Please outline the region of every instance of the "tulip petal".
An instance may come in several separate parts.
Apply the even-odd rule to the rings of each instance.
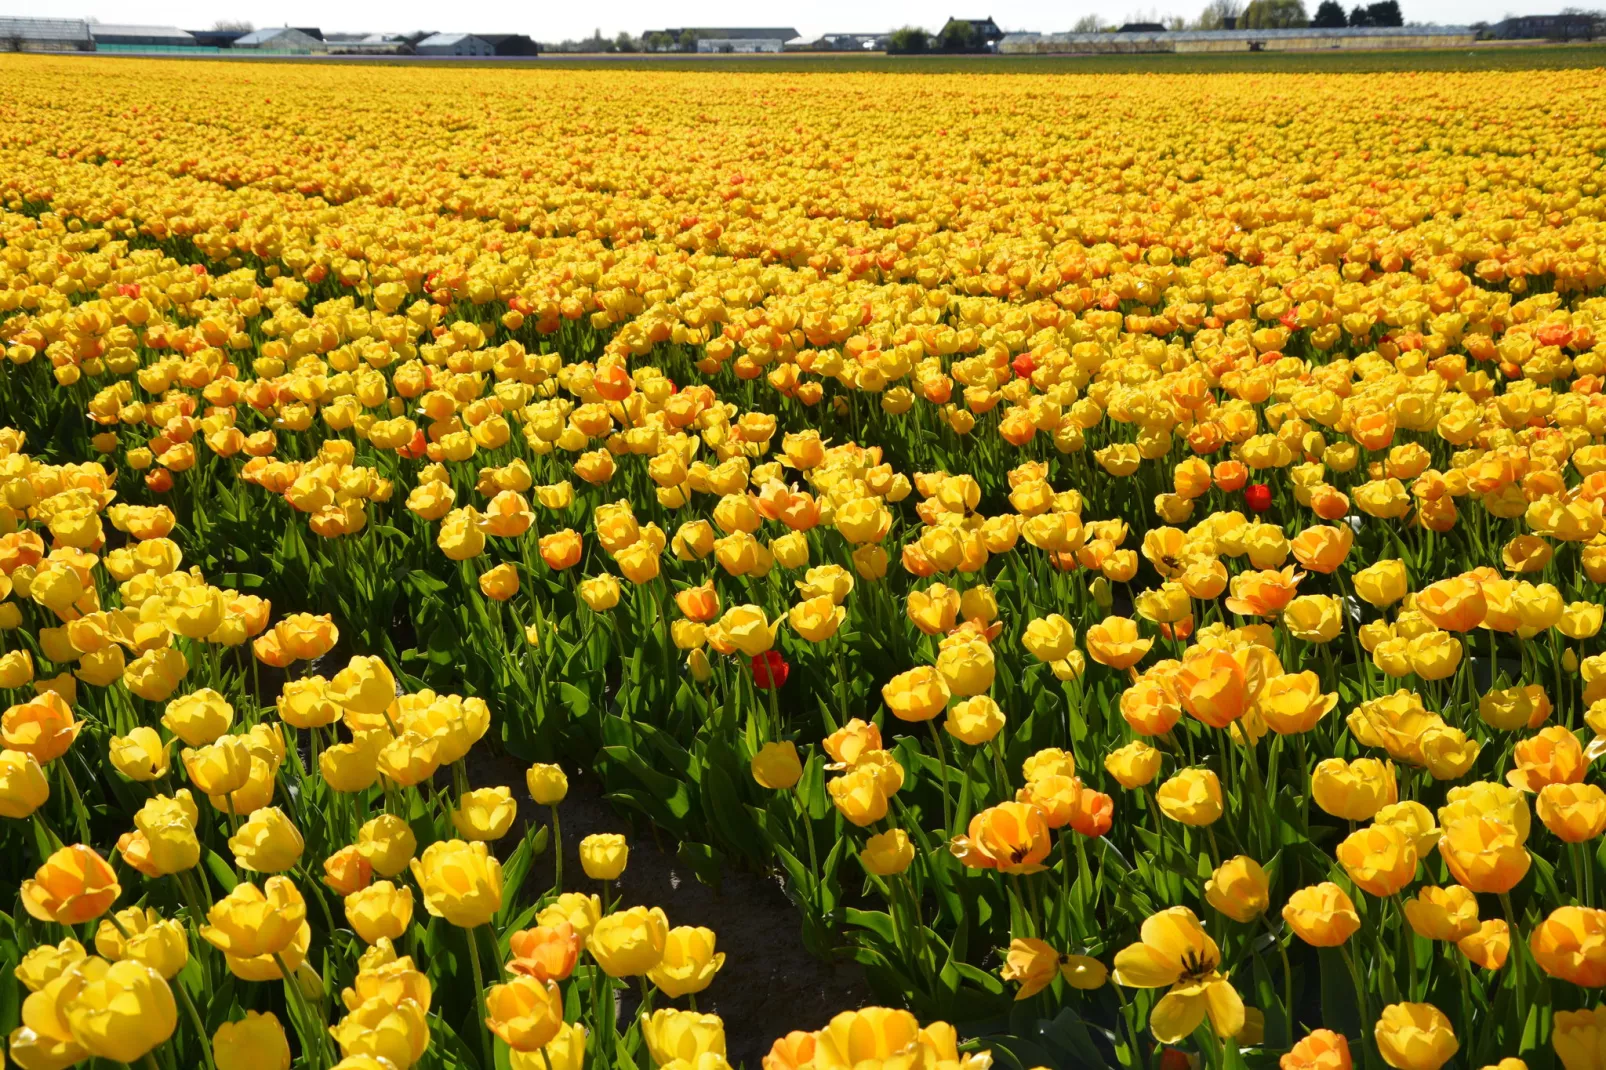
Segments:
[[[1165,987],[1176,983],[1181,974],[1180,963],[1169,958],[1144,942],[1131,945],[1116,954],[1114,976],[1117,983],[1127,987],[1148,988]]]
[[[1174,1043],[1191,1034],[1204,1020],[1207,1010],[1208,994],[1193,988],[1188,995],[1178,991],[1170,992],[1157,1003],[1150,1015],[1150,1028],[1156,1039],[1163,1043]]]

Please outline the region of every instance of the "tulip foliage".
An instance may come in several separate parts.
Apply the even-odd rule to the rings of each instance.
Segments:
[[[987,1066],[1381,1068],[1606,1066],[1606,793],[1592,763],[1606,751],[1606,335],[1606,235],[1599,77],[1585,72],[1427,73],[1377,86],[1354,75],[1148,78],[738,75],[262,67],[1,56],[0,77],[0,843],[15,902],[0,905],[0,1016],[11,1064],[270,1070],[720,1070],[730,1051],[716,1001],[727,956],[762,955],[617,892],[631,840],[595,833],[565,872],[561,813],[577,768],[707,882],[738,867],[780,877],[812,953],[859,964],[876,1004],[801,1023],[777,1006],[765,1070],[986,1070]]]

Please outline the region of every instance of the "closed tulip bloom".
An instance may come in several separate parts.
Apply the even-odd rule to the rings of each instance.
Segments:
[[[495,841],[508,833],[516,816],[516,803],[509,788],[504,786],[483,788],[464,793],[451,815],[454,828],[463,839],[474,841]]]
[[[553,981],[543,982],[527,975],[516,975],[511,981],[493,986],[486,995],[487,1027],[515,1051],[535,1051],[541,1049],[556,1036],[563,1022],[563,1003],[560,990]]]
[[[63,974],[70,966],[86,957],[86,952],[82,944],[69,936],[56,945],[38,945],[24,955],[14,970],[14,974],[30,992],[39,992]]]
[[[1142,659],[1153,645],[1153,640],[1140,638],[1136,623],[1126,617],[1110,616],[1087,629],[1086,644],[1088,655],[1098,662],[1118,671],[1130,668]]]
[[[1193,646],[1175,676],[1175,686],[1183,707],[1192,716],[1213,728],[1225,728],[1242,717],[1247,710],[1250,698],[1249,685],[1241,665],[1231,653],[1223,649]]]
[[[967,697],[980,694],[992,686],[996,671],[996,663],[991,647],[986,641],[976,638],[959,638],[964,633],[957,633],[945,642],[939,654],[936,668],[951,694]]]
[[[1219,865],[1205,885],[1205,898],[1210,905],[1238,922],[1249,923],[1264,913],[1269,906],[1269,881],[1262,867],[1254,860],[1244,855],[1239,855]]]
[[[1600,987],[1606,984],[1606,911],[1577,906],[1563,906],[1555,910],[1532,931],[1528,943],[1536,962],[1548,975],[1585,987]]]
[[[20,688],[34,679],[34,665],[31,653],[25,649],[16,649],[0,655],[0,688]]]
[[[1310,572],[1331,574],[1341,566],[1348,555],[1354,539],[1354,530],[1345,524],[1334,526],[1316,525],[1304,530],[1290,542],[1290,548],[1300,566]]]
[[[1536,800],[1535,810],[1543,823],[1557,837],[1567,843],[1583,843],[1598,837],[1606,828],[1606,792],[1594,784],[1551,784],[1541,789]]]
[[[1467,959],[1486,970],[1497,970],[1503,967],[1509,954],[1511,940],[1508,924],[1502,919],[1491,919],[1482,922],[1476,932],[1458,941],[1456,946]]]
[[[208,912],[208,924],[201,927],[200,934],[207,942],[232,957],[246,959],[282,954],[291,946],[306,918],[306,904],[299,891],[287,877],[273,876],[260,888],[248,882],[242,882]]]
[[[1324,595],[1307,595],[1296,598],[1289,602],[1283,613],[1283,623],[1295,638],[1311,643],[1320,644],[1330,642],[1339,635],[1343,627],[1343,618],[1341,605],[1337,599]]]
[[[1352,1070],[1353,1062],[1346,1038],[1341,1034],[1325,1029],[1316,1029],[1302,1039],[1287,1053],[1282,1056],[1279,1063],[1279,1070]]]
[[[176,647],[160,647],[146,651],[125,666],[123,677],[124,683],[132,693],[148,701],[156,702],[165,701],[181,683],[189,668],[186,658]]]
[[[1022,638],[1023,645],[1038,661],[1046,663],[1064,660],[1075,646],[1075,631],[1069,622],[1060,614],[1052,614],[1047,617],[1035,619],[1029,622]]]
[[[203,793],[212,796],[229,795],[245,786],[251,775],[251,749],[248,740],[241,736],[223,736],[213,743],[196,749],[184,748],[180,755],[187,774],[192,784]]]
[[[846,610],[832,602],[830,598],[824,595],[804,601],[792,607],[788,614],[788,623],[799,636],[810,642],[821,642],[834,636],[846,616]]]
[[[616,978],[644,975],[659,964],[663,956],[669,927],[662,909],[637,906],[602,917],[594,925],[587,940],[587,948],[600,967],[608,976]]]
[[[1201,768],[1189,768],[1180,771],[1161,785],[1156,794],[1161,811],[1167,817],[1192,826],[1204,826],[1214,823],[1222,814],[1224,805],[1219,779],[1213,771]]]
[[[1435,725],[1425,729],[1419,738],[1419,743],[1428,772],[1437,780],[1451,780],[1458,779],[1467,772],[1475,761],[1481,748],[1477,741],[1469,739],[1462,730],[1442,725]]]
[[[149,782],[166,775],[170,766],[170,749],[154,729],[147,726],[136,726],[126,736],[112,737],[109,743],[109,757],[114,768],[131,780],[138,782]]]
[[[1256,700],[1259,711],[1267,726],[1280,735],[1298,734],[1312,729],[1337,704],[1337,694],[1321,692],[1320,678],[1313,671],[1275,675],[1264,683]]]
[[[411,888],[404,885],[399,887],[387,880],[377,882],[345,896],[344,901],[345,916],[352,928],[365,943],[372,945],[382,939],[397,940],[405,934],[412,920],[414,902]]]
[[[59,757],[69,749],[85,723],[75,718],[70,705],[61,695],[53,691],[45,691],[29,701],[9,707],[0,717],[0,741],[6,749],[29,754],[43,765]]]
[[[0,750],[0,817],[20,820],[28,817],[48,800],[50,794],[48,781],[39,763],[33,755],[14,750]]]
[[[601,916],[601,902],[598,896],[565,891],[537,914],[537,923],[543,927],[551,927],[563,923],[570,924],[583,940],[587,939],[592,929]]]
[[[1487,609],[1483,588],[1476,580],[1464,575],[1439,581],[1420,591],[1416,596],[1415,607],[1439,628],[1453,632],[1468,632],[1484,620]]]
[[[1384,806],[1397,801],[1398,793],[1394,767],[1389,763],[1367,758],[1359,758],[1350,763],[1336,757],[1320,762],[1312,776],[1312,799],[1328,814],[1351,821],[1369,821]]]
[[[508,965],[510,971],[532,977],[539,981],[564,981],[572,973],[585,940],[582,936],[568,921],[556,921],[549,925],[545,924],[516,932],[508,939],[512,958]]]
[[[212,1054],[218,1070],[290,1070],[291,1053],[285,1031],[274,1014],[247,1011],[244,1020],[223,1023],[212,1037]]]
[[[1222,957],[1214,941],[1206,934],[1193,913],[1185,907],[1175,907],[1150,916],[1141,927],[1141,942],[1127,946],[1115,956],[1115,983],[1131,987],[1151,988],[1170,987],[1150,1013],[1150,1030],[1161,1043],[1173,1043],[1192,1032],[1208,1018],[1217,1036],[1236,1036],[1244,1026],[1244,1010],[1241,998],[1219,969]]]
[[[595,880],[608,881],[617,879],[626,867],[629,850],[626,838],[622,834],[599,833],[586,836],[580,843],[579,852],[582,867],[588,877]]]
[[[1479,926],[1477,901],[1473,893],[1458,884],[1445,887],[1426,886],[1420,889],[1415,897],[1404,901],[1405,917],[1415,933],[1425,939],[1455,942],[1477,933]]]
[[[894,676],[882,689],[882,697],[889,710],[900,720],[914,722],[930,720],[945,708],[951,693],[944,676],[933,667],[922,666]]]
[[[1566,605],[1560,619],[1556,625],[1557,629],[1569,638],[1579,640],[1591,638],[1598,634],[1606,617],[1606,608],[1600,604],[1580,601],[1576,601]]]
[[[869,837],[859,852],[860,863],[867,873],[878,876],[893,876],[904,872],[915,858],[914,845],[905,831],[895,828]]]
[[[1374,1029],[1374,1035],[1384,1060],[1397,1070],[1437,1070],[1452,1058],[1460,1048],[1448,1018],[1433,1005],[1425,1003],[1396,1003],[1385,1007]]]
[[[723,1024],[717,1015],[665,1008],[641,1016],[640,1025],[642,1037],[654,1062],[660,1066],[714,1067],[723,1064],[726,1053],[726,1042]]]
[[[89,1055],[130,1064],[140,1061],[146,1053],[163,1043],[173,1034],[177,1024],[176,1003],[167,982],[154,970],[142,962],[130,959],[114,963],[91,957],[76,967],[82,971],[82,984],[64,1011],[73,1039]]]
[[[288,615],[277,623],[273,630],[281,648],[295,660],[311,660],[322,656],[332,649],[339,638],[339,631],[329,614],[318,615],[298,613]]]
[[[1026,787],[1017,792],[1016,801],[1031,805],[1042,811],[1044,819],[1050,829],[1057,829],[1069,825],[1077,814],[1079,802],[1084,790],[1079,780],[1072,776],[1049,775],[1028,781]]]
[[[359,830],[356,846],[361,854],[381,877],[391,878],[407,870],[417,848],[416,837],[411,827],[399,816],[383,814],[366,822]]]
[[[1414,879],[1418,861],[1415,839],[1393,825],[1375,824],[1350,834],[1337,848],[1337,858],[1351,879],[1357,886],[1375,896],[1384,897],[1398,892]]]
[[[566,796],[568,788],[567,777],[560,767],[554,764],[538,763],[531,766],[526,773],[526,784],[533,801],[540,805],[554,806],[563,801]]]
[[[702,991],[707,988],[724,964],[725,953],[715,951],[716,936],[712,930],[701,927],[679,926],[668,930],[663,956],[659,963],[648,972],[648,979],[671,999]]]
[[[503,897],[501,864],[488,850],[483,842],[466,843],[459,840],[432,843],[420,857],[411,861],[411,871],[424,896],[426,910],[431,916],[440,917],[461,928],[469,928],[486,923],[500,909]]]
[[[973,746],[979,746],[992,740],[1004,728],[1005,716],[998,704],[986,695],[977,695],[957,703],[949,710],[944,723],[945,730],[951,735],[963,742]]]
[[[387,779],[400,787],[412,787],[432,777],[442,763],[440,758],[441,744],[437,738],[425,736],[416,731],[408,730],[381,746],[376,759],[378,771]]]
[[[264,807],[254,811],[246,822],[242,823],[228,843],[238,865],[245,870],[268,873],[279,873],[293,868],[300,859],[304,848],[304,842],[300,832],[278,807]]]
[[[1521,741],[1514,746],[1512,753],[1516,768],[1507,773],[1507,780],[1512,786],[1528,792],[1537,792],[1549,785],[1576,784],[1583,782],[1587,764],[1583,749],[1572,732],[1564,726],[1555,725],[1541,730],[1537,735]]]
[[[379,755],[390,739],[388,732],[381,730],[356,733],[352,742],[336,744],[323,751],[319,757],[319,773],[332,790],[344,793],[362,791],[374,785],[379,777]]]
[[[376,657],[356,656],[330,680],[327,691],[329,698],[347,710],[366,715],[381,715],[396,701],[397,692],[394,677],[382,659]]]
[[[122,890],[110,865],[90,847],[81,844],[56,850],[37,870],[34,877],[21,883],[20,895],[25,911],[35,919],[66,925],[76,925],[100,916],[117,900]]]
[[[366,887],[373,881],[373,867],[354,844],[342,848],[326,857],[323,862],[323,883],[342,896],[348,896]]]
[[[1282,911],[1284,920],[1302,940],[1315,947],[1334,947],[1342,944],[1360,928],[1360,920],[1351,900],[1339,886],[1331,882],[1324,883],[1299,889],[1290,896]]]
[[[961,607],[960,593],[939,582],[924,590],[912,590],[906,599],[906,616],[925,635],[942,635],[952,630],[956,623]]]
[[[383,1066],[387,1064],[405,1069],[421,1058],[429,1043],[429,1028],[426,1011],[411,999],[392,1001],[381,998],[371,998],[352,1009],[330,1032],[345,1059],[369,1057]]]
[[[1419,859],[1424,858],[1436,846],[1441,834],[1432,812],[1421,804],[1409,799],[1382,807],[1374,817],[1374,824],[1381,826],[1393,826],[1413,842]]]
[[[1596,1070],[1606,1063],[1606,1007],[1573,1011],[1556,1011],[1553,1021],[1552,1045],[1565,1070]]]
[[[802,765],[795,745],[789,741],[764,744],[750,762],[750,770],[756,783],[771,790],[788,790],[796,784],[802,775]]]
[[[1138,739],[1108,754],[1104,762],[1105,769],[1124,789],[1133,790],[1148,785],[1159,772],[1162,756],[1159,751]]]
[[[1516,828],[1505,822],[1485,816],[1471,816],[1445,822],[1441,813],[1443,834],[1439,842],[1439,851],[1456,881],[1475,892],[1496,894],[1510,891],[1526,874],[1531,864],[1531,858]]]
[[[117,961],[131,959],[142,962],[165,979],[171,979],[188,963],[189,955],[186,930],[178,920],[164,920],[154,909],[131,907],[115,913],[116,923],[109,919],[103,919],[96,930],[95,945],[97,953],[108,960]]]

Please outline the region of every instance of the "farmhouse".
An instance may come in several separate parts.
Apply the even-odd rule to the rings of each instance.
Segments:
[[[1478,35],[1469,27],[1418,26],[1408,27],[1323,29],[1313,28],[1285,29],[1038,34],[1028,33],[1006,35],[997,47],[1001,53],[1014,55],[1055,54],[1173,53],[1395,49],[1473,45]]]
[[[309,32],[305,29],[286,27],[265,28],[248,33],[236,39],[230,47],[236,49],[248,49],[272,52],[296,54],[307,54],[324,51],[326,47],[318,31]]]
[[[82,20],[15,17],[0,17],[0,51],[93,51],[95,46],[88,23]]]
[[[415,47],[416,54],[423,56],[465,56],[488,57],[497,54],[492,43],[476,35],[461,33],[437,33],[423,39]]]

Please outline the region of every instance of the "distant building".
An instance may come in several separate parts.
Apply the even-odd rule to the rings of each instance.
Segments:
[[[938,41],[946,39],[951,27],[957,23],[968,23],[971,31],[973,46],[979,50],[997,51],[999,42],[1006,36],[991,17],[980,19],[958,19],[950,17],[936,36]]]
[[[229,47],[236,49],[295,54],[307,54],[326,51],[326,47],[321,38],[316,38],[301,29],[286,27],[270,27],[249,32],[235,39]]]
[[[88,23],[82,20],[15,17],[0,17],[0,51],[94,51],[95,43]]]
[[[197,46],[223,48],[230,48],[234,42],[245,35],[247,31],[241,30],[192,30],[186,31],[193,39]]]
[[[1116,32],[1127,33],[1154,33],[1165,32],[1167,28],[1163,24],[1152,22],[1132,22],[1121,25]]]
[[[811,51],[864,51],[885,50],[889,33],[827,33],[807,46]]]
[[[699,37],[696,42],[696,52],[701,53],[778,53],[784,50],[786,39],[778,38],[723,38]]]
[[[401,35],[377,33],[368,34],[350,33],[328,33],[324,39],[328,52],[333,55],[390,55],[411,54],[413,50],[410,43]]]
[[[415,52],[422,56],[454,56],[487,57],[496,55],[495,48],[490,42],[478,36],[464,33],[438,33],[420,40],[415,47]]]
[[[479,34],[478,37],[491,45],[496,56],[535,56],[539,54],[539,44],[528,36],[521,34]]]
[[[321,30],[316,27],[293,27],[298,31],[318,41],[324,41],[324,36]]]
[[[999,52],[1012,55],[1053,54],[1190,53],[1390,49],[1465,46],[1475,42],[1478,34],[1470,27],[1420,26],[1416,27],[1322,28],[1104,33],[1009,34],[999,43]]]
[[[1599,31],[1596,19],[1588,14],[1558,14],[1554,15],[1534,15],[1509,17],[1491,27],[1491,36],[1502,39],[1593,40]]]
[[[131,48],[164,48],[197,47],[199,43],[193,34],[175,27],[165,26],[126,25],[94,23],[90,28],[97,47],[108,46]]]
[[[791,27],[680,27],[648,32],[664,34],[678,46],[688,38],[700,41],[707,39],[722,42],[749,41],[779,41],[784,44],[799,37],[798,31]],[[719,51],[722,49],[704,49],[699,45],[696,51]],[[741,51],[755,51],[748,48]]]

